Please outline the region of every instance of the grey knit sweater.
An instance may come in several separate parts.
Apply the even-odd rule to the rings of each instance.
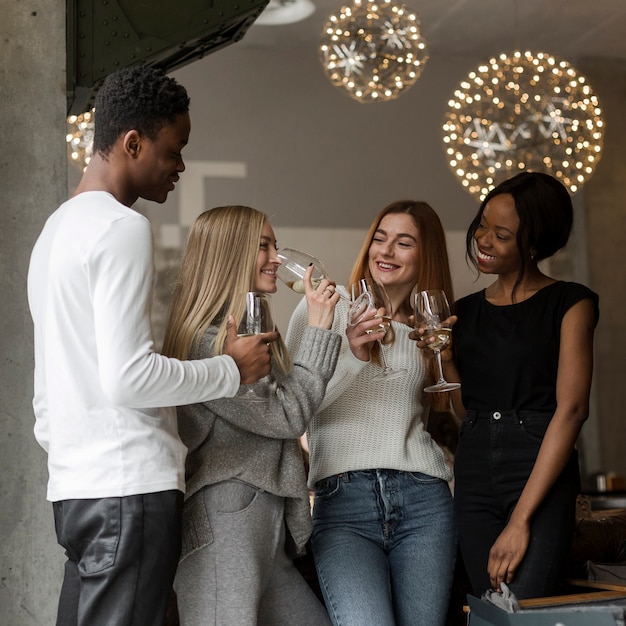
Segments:
[[[187,488],[183,513],[183,557],[213,541],[211,529],[199,491],[205,486],[229,479],[236,478],[285,499],[285,520],[298,552],[302,552],[311,530],[310,510],[303,458],[298,439],[306,431],[308,423],[324,396],[327,384],[334,372],[342,339],[338,333],[314,327],[306,327],[297,355],[292,355],[293,369],[286,375],[273,366],[273,382],[264,379],[253,386],[259,395],[268,394],[268,403],[251,403],[237,397],[178,407],[178,425],[181,438],[189,450],[186,462]],[[215,327],[209,327],[191,358],[204,358],[214,355]],[[238,396],[249,388],[241,386]]]

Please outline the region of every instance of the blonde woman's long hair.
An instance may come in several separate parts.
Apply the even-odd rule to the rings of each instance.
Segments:
[[[264,214],[250,207],[234,205],[214,208],[199,215],[190,230],[173,294],[163,348],[164,355],[186,360],[196,350],[202,337],[209,326],[219,326],[214,347],[216,356],[223,353],[229,315],[233,316],[236,325],[245,311],[245,293],[255,290],[255,272],[262,230],[267,218]],[[285,372],[292,366],[283,340],[279,339],[271,344],[273,356],[280,368]]]

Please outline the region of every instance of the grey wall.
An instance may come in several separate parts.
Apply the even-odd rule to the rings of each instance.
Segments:
[[[626,417],[623,394],[626,362],[626,268],[624,257],[626,249],[626,127],[623,122],[626,105],[626,62],[622,60],[588,59],[580,66],[593,80],[594,87],[601,96],[607,127],[603,158],[596,173],[584,190],[586,214],[585,228],[589,262],[589,283],[600,295],[600,322],[596,336],[595,391],[597,411],[594,415],[599,424],[599,442],[602,453],[602,470],[626,476]]]
[[[212,179],[206,190],[209,206],[234,200],[252,205],[271,214],[277,226],[351,228],[368,226],[374,213],[393,200],[410,196],[428,201],[440,213],[446,229],[464,229],[477,205],[473,198],[464,192],[447,166],[441,140],[441,129],[446,102],[456,85],[470,69],[454,59],[430,59],[417,83],[396,101],[361,105],[334,88],[322,73],[315,49],[302,48],[280,53],[270,48],[246,46],[245,40],[175,72],[175,76],[188,87],[192,98],[192,137],[185,153],[190,160],[247,161],[249,174],[244,181]]]

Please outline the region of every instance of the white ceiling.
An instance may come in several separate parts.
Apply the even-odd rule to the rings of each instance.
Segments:
[[[583,57],[602,57],[626,59],[626,0],[404,0],[404,5],[420,14],[423,33],[427,40],[431,57],[435,56],[451,58],[459,57],[488,58],[492,55],[517,49],[546,52],[564,58],[572,63]],[[317,9],[311,16],[297,23],[273,26],[254,24],[238,46],[259,46],[289,49],[302,46],[317,46],[325,23],[329,15],[336,12],[350,0],[312,0]]]

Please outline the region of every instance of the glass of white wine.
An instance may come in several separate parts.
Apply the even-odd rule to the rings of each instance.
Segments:
[[[424,330],[423,339],[436,338],[433,342],[426,344],[434,353],[437,361],[438,371],[438,381],[433,385],[425,388],[424,392],[440,392],[449,391],[460,388],[460,383],[451,383],[444,380],[441,361],[441,349],[450,341],[451,329],[443,324],[451,315],[449,304],[444,291],[440,290],[425,290],[416,292],[414,304],[415,328]]]
[[[311,278],[312,286],[317,287],[322,280],[329,277],[327,271],[323,263],[317,258],[305,252],[290,248],[286,248],[278,250],[278,256],[282,262],[277,269],[277,276],[291,289],[295,292],[301,294],[305,294],[304,283],[304,276],[308,267],[312,265],[314,269]],[[350,300],[340,292],[339,296],[345,300]]]
[[[370,288],[365,279],[360,279],[359,284],[361,294],[355,298],[353,292],[353,300],[350,307],[348,322],[352,327],[361,321],[368,310],[372,309],[376,310],[375,300]],[[390,367],[387,360],[383,343],[381,339],[379,339],[380,354],[383,367],[382,371],[374,376],[372,380],[390,380],[399,377],[407,370]],[[391,324],[391,315],[379,316],[379,329],[386,332],[389,328]],[[370,333],[375,331],[365,331]]]
[[[237,329],[238,336],[243,337],[275,331],[275,324],[272,306],[271,295],[261,292],[252,291],[246,293],[246,308]],[[258,395],[251,386],[246,392],[234,397],[251,402],[266,402],[267,398]]]

